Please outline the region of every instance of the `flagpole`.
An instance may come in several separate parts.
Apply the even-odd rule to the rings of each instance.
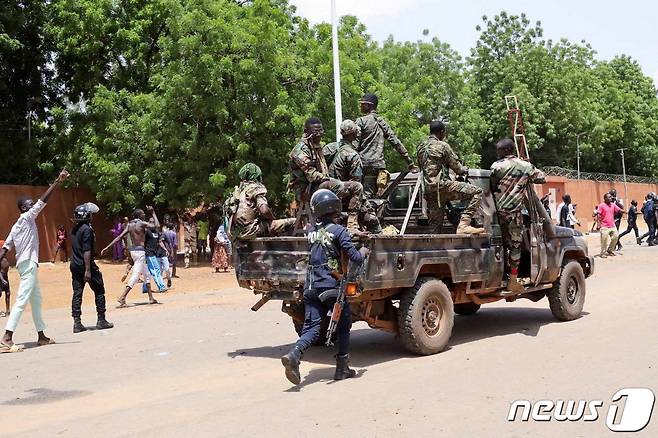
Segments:
[[[340,142],[340,125],[342,122],[342,106],[341,95],[340,74],[339,57],[338,34],[338,18],[336,12],[336,0],[331,0],[332,35],[333,68],[334,78],[335,110],[336,136],[336,141]]]

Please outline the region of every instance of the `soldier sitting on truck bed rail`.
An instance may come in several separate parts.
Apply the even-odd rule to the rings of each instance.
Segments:
[[[429,126],[430,135],[427,141],[419,147],[417,153],[419,164],[423,172],[424,194],[428,209],[429,223],[437,234],[441,233],[443,219],[442,210],[446,201],[459,200],[470,200],[469,204],[462,214],[461,219],[456,231],[459,234],[477,234],[484,233],[484,229],[471,226],[472,217],[478,210],[481,200],[482,189],[474,185],[467,183],[450,179],[449,170],[451,169],[458,175],[467,174],[468,168],[461,164],[453,150],[444,140],[446,136],[446,125],[440,121],[432,121]]]
[[[359,129],[354,121],[347,119],[340,124],[341,141],[330,143],[324,146],[323,150],[323,154],[329,170],[329,177],[345,182],[356,182],[360,184],[363,174],[363,169],[361,159],[359,155],[352,147],[353,143],[359,135]],[[362,191],[361,200],[361,207],[358,214],[358,223],[373,233],[379,233],[381,229],[378,219],[372,207],[365,197],[365,195]]]
[[[229,230],[229,234],[234,238],[245,239],[268,236],[277,236],[292,231],[296,220],[294,218],[276,219],[270,209],[266,198],[267,190],[261,181],[262,177],[261,169],[255,163],[247,163],[239,170],[240,185],[235,187],[232,197],[228,199],[226,204],[232,218]]]
[[[338,274],[341,270],[341,252],[345,252],[350,261],[360,265],[368,251],[365,247],[358,251],[352,242],[350,234],[344,227],[334,222],[341,213],[342,203],[336,195],[328,190],[317,190],[311,198],[311,207],[316,221],[314,226],[307,236],[310,246],[306,280],[303,295],[305,311],[305,319],[301,335],[293,347],[281,360],[285,368],[285,374],[290,382],[297,385],[301,380],[299,367],[302,355],[320,336],[322,320],[333,306],[331,295],[339,286]],[[336,367],[334,380],[341,380],[355,376],[356,372],[349,368],[349,345],[352,313],[348,302],[345,302],[337,327],[337,344]]]
[[[521,249],[523,230],[523,224],[522,211],[526,197],[526,188],[529,183],[545,183],[545,174],[536,168],[530,163],[514,156],[515,144],[512,139],[507,138],[499,141],[496,146],[499,160],[491,165],[491,180],[498,212],[499,221],[503,232],[503,241],[509,252],[508,264],[510,269],[510,276],[507,289],[513,292],[521,292],[524,288],[518,280],[518,269],[521,257]]]
[[[291,180],[288,186],[295,190],[297,200],[302,202],[307,201],[317,189],[327,189],[334,193],[343,201],[347,203],[350,214],[348,221],[348,227],[358,229],[357,214],[367,215],[369,206],[365,201],[363,194],[363,187],[360,182],[350,181],[343,182],[329,176],[329,170],[322,151],[321,140],[324,133],[322,122],[316,118],[308,118],[304,126],[304,134],[301,140],[292,150],[289,156],[290,160]],[[376,233],[380,231],[379,223],[375,216],[371,214],[372,218],[363,224],[370,232]]]

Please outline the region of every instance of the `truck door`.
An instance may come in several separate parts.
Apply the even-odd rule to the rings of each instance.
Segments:
[[[544,218],[537,212],[537,202],[533,202],[536,196],[531,184],[527,189],[527,207],[530,218],[530,228],[529,232],[531,251],[531,279],[534,285],[539,283],[546,269],[546,262],[545,257],[546,253],[546,237],[543,224]]]

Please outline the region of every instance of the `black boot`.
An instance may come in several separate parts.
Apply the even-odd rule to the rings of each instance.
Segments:
[[[113,323],[108,322],[105,318],[105,313],[103,312],[99,312],[98,314],[98,318],[97,322],[96,327],[98,330],[109,329],[114,327]]]
[[[349,368],[349,354],[344,354],[342,355],[336,355],[336,369],[334,377],[334,380],[342,380],[347,378],[351,378],[356,376],[356,371]]]
[[[299,367],[302,354],[301,350],[295,345],[288,353],[281,358],[281,362],[285,368],[285,374],[288,380],[292,383],[296,385],[300,384],[301,378]]]
[[[87,329],[81,322],[81,318],[79,317],[74,317],[74,320],[73,333],[78,333],[86,331]]]

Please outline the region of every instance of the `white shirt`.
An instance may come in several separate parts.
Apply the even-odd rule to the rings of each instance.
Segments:
[[[31,260],[38,264],[39,260],[39,240],[36,222],[36,218],[39,214],[46,204],[39,199],[28,212],[22,213],[17,221],[13,226],[7,238],[3,247],[8,250],[15,248],[17,264],[27,260]]]

